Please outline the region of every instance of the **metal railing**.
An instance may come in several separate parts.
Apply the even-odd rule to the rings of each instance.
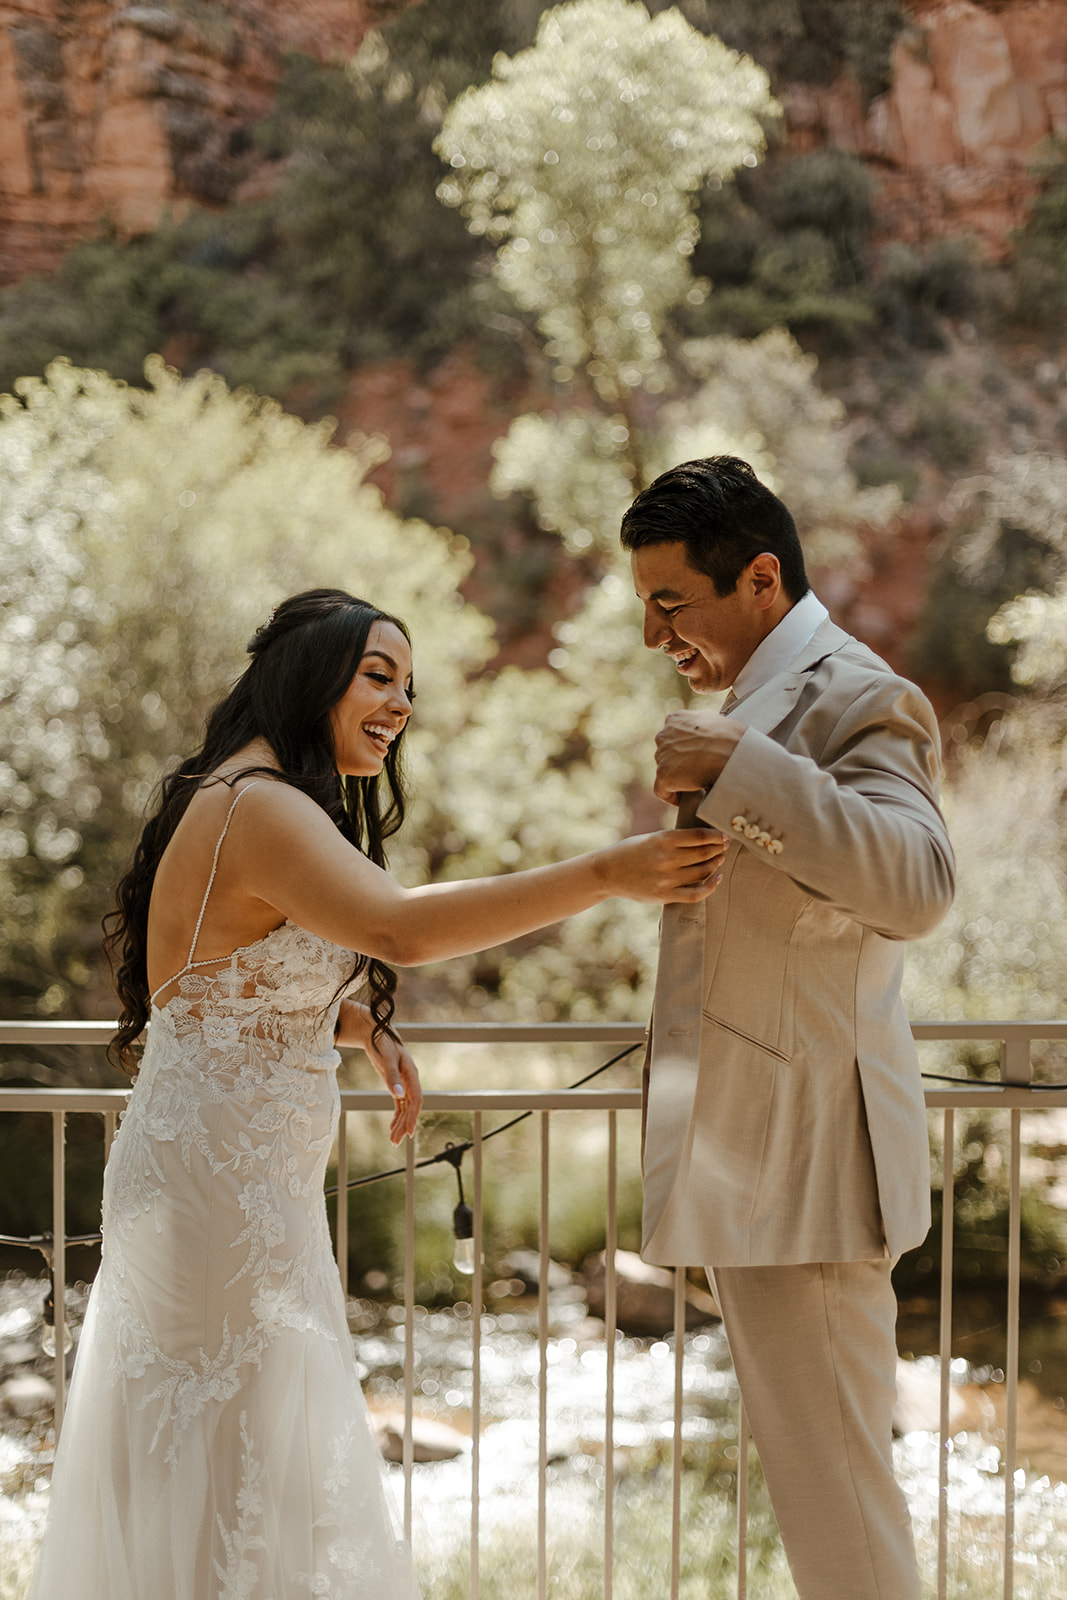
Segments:
[[[615,1515],[612,1463],[618,1278],[615,1268],[619,1114],[640,1113],[640,1090],[587,1088],[575,1090],[426,1091],[425,1111],[469,1114],[471,1121],[475,1266],[471,1287],[471,1393],[470,1596],[478,1600],[484,1290],[482,1257],[484,1117],[489,1112],[532,1112],[539,1124],[540,1196],[539,1200],[537,1600],[547,1597],[549,1314],[547,1292],[550,1265],[549,1160],[552,1117],[577,1111],[597,1111],[606,1119],[605,1332],[603,1564],[605,1600],[612,1600]],[[943,1136],[939,1354],[940,1368],[937,1576],[937,1600],[947,1600],[951,1368],[955,1117],[959,1110],[1003,1111],[1008,1117],[1008,1188],[1006,1410],[1001,1460],[1004,1478],[1003,1596],[1013,1600],[1019,1375],[1021,1119],[1023,1112],[1067,1106],[1067,1088],[1045,1088],[1031,1083],[1034,1044],[1067,1040],[1067,1022],[990,1022],[913,1024],[916,1040],[999,1044],[999,1079],[939,1083],[926,1089],[927,1109],[943,1114]],[[55,1281],[56,1427],[61,1426],[64,1397],[64,1290],[66,1282],[65,1129],[69,1115],[102,1115],[108,1148],[128,1091],[120,1089],[0,1088],[0,1112],[46,1112],[52,1117],[52,1265]],[[410,1044],[598,1044],[615,1048],[641,1042],[644,1030],[633,1024],[557,1024],[525,1025],[415,1023],[402,1029]],[[410,1141],[405,1145],[403,1510],[405,1534],[411,1536],[413,1506],[415,1359],[415,1151]],[[680,1268],[674,1273],[674,1356],[670,1581],[671,1600],[679,1595],[682,1545],[682,1458],[687,1274]],[[0,1045],[104,1045],[113,1029],[106,1023],[0,1022]],[[343,1090],[337,1153],[337,1184],[348,1182],[348,1118],[391,1109],[386,1092]],[[737,1600],[745,1600],[748,1436],[743,1411],[739,1419],[737,1486]],[[348,1290],[348,1207],[337,1206],[336,1257],[343,1285]]]

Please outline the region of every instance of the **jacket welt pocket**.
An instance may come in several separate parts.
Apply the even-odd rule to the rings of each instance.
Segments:
[[[747,1033],[705,1009],[703,1014],[707,1021],[744,1044],[756,1050],[778,1063],[789,1066],[792,1059],[789,1055],[773,1046]]]

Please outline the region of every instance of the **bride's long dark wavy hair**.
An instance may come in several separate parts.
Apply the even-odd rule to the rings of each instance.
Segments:
[[[116,907],[104,918],[105,946],[112,963],[121,1008],[118,1029],[108,1048],[109,1060],[132,1075],[138,1066],[134,1046],[150,1017],[150,995],[147,972],[147,934],[150,897],[160,860],[195,792],[216,769],[256,738],[267,740],[281,769],[251,766],[220,781],[230,785],[253,771],[290,784],[310,796],[329,815],[345,838],[381,867],[385,865],[384,841],[400,828],[405,812],[400,735],[392,742],[380,776],[340,777],[335,764],[330,714],[356,673],[374,622],[389,622],[411,639],[402,621],[340,590],[316,588],[281,602],[247,645],[252,662],[209,715],[203,747],[162,780],[158,806],[143,829],[130,866],[116,888]],[[396,975],[384,962],[360,954],[346,984],[365,972],[375,1036],[391,1033]]]

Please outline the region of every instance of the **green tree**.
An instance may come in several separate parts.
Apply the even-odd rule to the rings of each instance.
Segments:
[[[887,89],[891,81],[891,49],[907,18],[899,0],[678,0],[678,8],[695,28],[718,35],[733,48],[750,54],[766,67],[775,82],[828,84],[843,73],[852,76],[867,101]],[[649,10],[662,11],[673,0],[653,0]]]
[[[1067,465],[1060,458],[1041,455],[991,457],[987,474],[972,487],[970,499],[976,513],[960,556],[967,570],[981,574],[1002,569],[1020,545],[1031,553],[1032,580],[1028,592],[1007,602],[989,622],[988,635],[995,644],[1017,647],[1012,672],[1016,682],[1061,699],[1067,686],[1067,635],[1063,626],[1067,611]]]

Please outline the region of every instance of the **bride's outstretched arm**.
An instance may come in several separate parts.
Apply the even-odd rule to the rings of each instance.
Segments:
[[[490,878],[438,883],[408,890],[346,842],[323,811],[299,791],[281,784],[258,785],[237,810],[230,838],[241,883],[249,893],[309,931],[397,966],[413,965],[477,951],[536,930],[615,896],[657,903],[703,901],[716,887],[726,845],[721,833],[704,828],[672,830],[634,837],[567,861]]]

